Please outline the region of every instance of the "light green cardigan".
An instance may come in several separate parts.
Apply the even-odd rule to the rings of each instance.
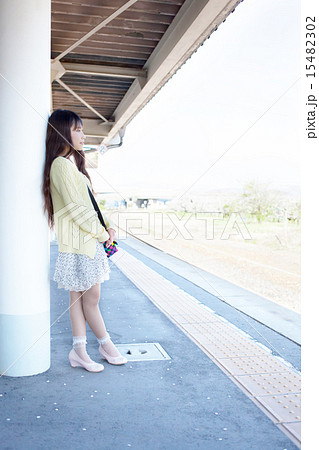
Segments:
[[[65,157],[59,156],[53,161],[50,171],[50,192],[53,204],[55,228],[58,242],[59,251],[86,255],[93,259],[96,252],[96,238],[99,242],[103,242],[109,239],[109,235],[100,222],[88,192],[87,184],[92,191],[92,186],[89,180],[77,167],[73,162]],[[102,213],[107,229],[111,228],[115,229],[114,223]]]

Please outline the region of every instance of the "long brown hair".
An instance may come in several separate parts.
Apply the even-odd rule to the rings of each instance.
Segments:
[[[85,154],[83,150],[76,150],[73,146],[71,135],[71,127],[83,126],[83,123],[80,117],[75,113],[69,110],[57,109],[51,115],[48,121],[46,136],[46,151],[44,168],[42,186],[42,192],[44,199],[43,212],[48,214],[48,222],[51,229],[54,227],[54,216],[53,205],[50,190],[50,171],[53,161],[59,156],[68,148],[70,149],[64,156],[66,157],[73,156],[78,170],[84,174],[91,181],[91,179],[85,167]]]

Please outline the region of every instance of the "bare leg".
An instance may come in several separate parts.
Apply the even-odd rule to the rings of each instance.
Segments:
[[[100,297],[100,284],[96,284],[86,291],[84,292],[83,297],[83,310],[84,316],[90,327],[93,332],[97,338],[101,338],[107,334],[104,322],[98,305]]]
[[[76,336],[82,336],[86,335],[86,322],[85,317],[83,311],[82,301],[83,297],[81,297],[83,292],[70,291],[70,307],[69,311],[72,329],[73,335]]]
[[[94,334],[98,339],[102,339],[104,337],[108,334],[106,330],[105,324],[98,305],[100,298],[100,283],[98,283],[83,293],[83,310],[85,318]],[[102,345],[104,349],[110,356],[115,357],[121,355],[111,340],[107,340],[109,341]]]
[[[83,311],[83,292],[70,291],[70,306],[69,311],[72,329],[73,336],[80,337],[86,337],[86,322],[85,317]],[[77,354],[85,361],[89,363],[92,362],[86,351],[86,344],[83,343],[79,344],[72,344]]]

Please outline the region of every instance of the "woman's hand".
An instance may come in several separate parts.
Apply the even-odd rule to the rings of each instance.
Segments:
[[[116,237],[116,233],[114,229],[110,228],[108,228],[107,231],[109,235],[109,239],[106,242],[106,247],[108,248],[112,243],[114,241]]]

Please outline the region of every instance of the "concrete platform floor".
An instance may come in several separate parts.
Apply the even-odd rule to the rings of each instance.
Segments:
[[[68,291],[57,289],[56,283],[51,281],[51,342],[51,367],[46,373],[29,377],[12,378],[4,376],[0,378],[1,426],[1,449],[77,448],[115,449],[132,448],[141,450],[210,449],[244,450],[248,449],[279,450],[298,448],[227,376],[204,352],[175,325],[112,263],[110,258],[111,278],[101,285],[101,295],[100,308],[110,334],[115,343],[132,343],[159,342],[172,360],[156,361],[134,361],[122,366],[112,366],[104,361],[105,369],[102,373],[90,373],[81,368],[71,368],[67,357],[73,341],[68,311],[69,296]],[[174,279],[174,283],[190,293],[201,297],[201,301],[251,335],[255,332],[257,340],[264,336],[266,341],[272,343],[296,369],[300,369],[300,347],[290,340],[246,316],[211,294],[153,261],[152,267]],[[88,351],[92,359],[101,362],[95,337],[88,327]],[[51,280],[59,247],[51,243]],[[152,262],[134,250],[134,256],[143,259],[147,264]],[[133,252],[126,243],[120,243],[126,251]],[[249,321],[253,321],[253,328],[249,326]]]

